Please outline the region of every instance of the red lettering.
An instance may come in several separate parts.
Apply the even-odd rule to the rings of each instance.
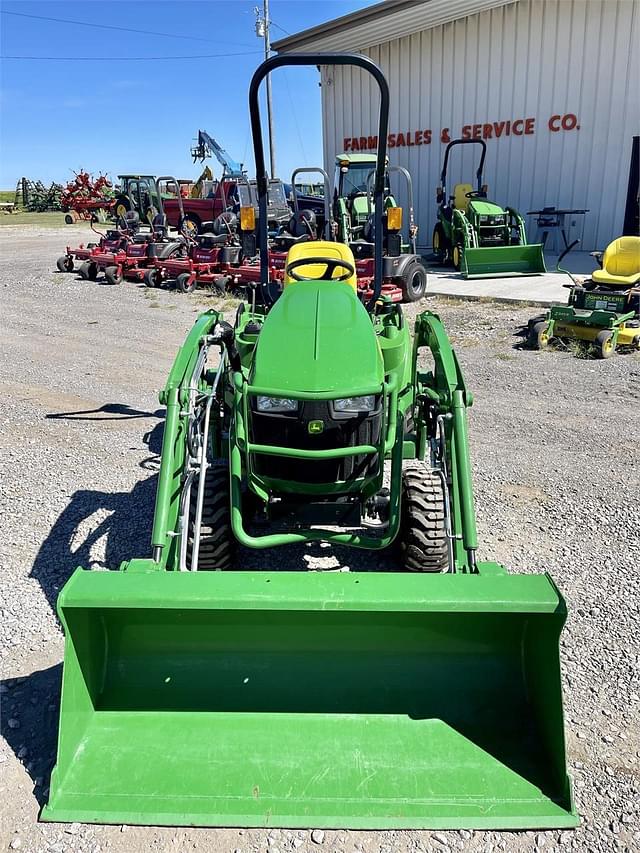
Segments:
[[[493,126],[490,124],[483,124],[482,129],[482,139],[491,139],[492,137]]]
[[[525,121],[525,127],[524,132],[526,135],[530,135],[534,134],[535,130],[535,118],[527,118]]]
[[[351,147],[351,138],[344,138],[343,141],[343,150],[345,151],[349,151]]]
[[[369,150],[373,150],[377,149],[378,145],[378,139],[377,135],[375,136],[369,136],[367,141]]]
[[[521,136],[523,133],[524,121],[521,119],[517,119],[519,120],[514,121],[512,127],[512,131],[514,135]],[[519,129],[515,129],[517,125],[520,125]]]
[[[388,135],[388,148],[394,148],[396,145],[396,135],[392,133]]]
[[[430,144],[432,140],[432,132],[429,128],[423,132],[423,138],[424,144]]]
[[[548,124],[549,130],[553,132],[559,132],[560,128],[557,123],[560,121],[561,117],[560,115],[554,115],[549,118]]]
[[[504,132],[505,126],[505,120],[500,122],[494,122],[493,127],[495,135],[495,138],[500,138]]]
[[[403,132],[401,132],[397,134],[396,139],[396,147],[405,146],[405,137]]]
[[[561,125],[564,130],[572,130],[577,127],[577,117],[573,114],[567,114],[562,117]]]
[[[414,144],[417,145],[422,145],[423,139],[423,130],[419,130],[414,132]]]
[[[466,139],[470,139],[471,137],[471,126],[469,125],[465,125],[462,129],[462,138]]]
[[[481,134],[482,126],[479,124],[475,124],[473,125],[472,134],[472,138],[476,139],[480,139],[481,138]]]
[[[450,142],[449,128],[442,128],[441,130],[440,139],[441,143],[446,143]]]
[[[511,132],[511,122],[509,119],[506,123],[506,135],[509,136]]]
[[[406,143],[407,147],[413,147],[414,145],[414,141],[413,143],[411,133],[409,130],[406,135]]]
[[[358,138],[352,138],[352,150],[357,151],[359,151],[359,142]]]

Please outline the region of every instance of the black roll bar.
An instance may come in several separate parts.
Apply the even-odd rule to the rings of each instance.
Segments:
[[[486,142],[481,139],[457,139],[450,142],[446,148],[443,166],[440,178],[440,182],[442,186],[443,194],[446,200],[446,179],[448,160],[450,151],[455,145],[472,144],[478,144],[482,146],[482,151],[479,166],[476,173],[477,185],[478,192],[481,191],[483,171],[486,154]]]

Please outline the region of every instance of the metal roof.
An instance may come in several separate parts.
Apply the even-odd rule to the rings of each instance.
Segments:
[[[279,52],[298,52],[310,50],[359,50],[400,38],[417,31],[428,29],[493,8],[519,2],[519,0],[387,0],[372,6],[303,31],[273,43],[272,48]]]

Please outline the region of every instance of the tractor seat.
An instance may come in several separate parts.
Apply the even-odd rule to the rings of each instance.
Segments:
[[[602,259],[602,269],[596,270],[592,273],[592,280],[598,284],[607,287],[633,287],[640,284],[640,237],[626,236],[614,240],[606,249]]]
[[[133,235],[132,239],[133,243],[138,244],[142,244],[147,242],[151,239],[151,235],[148,233],[139,233]]]
[[[468,208],[469,200],[465,194],[473,191],[473,186],[469,184],[455,184],[453,192],[455,209],[459,210],[466,213]]]
[[[329,259],[342,259],[354,267],[354,273],[347,279],[343,283],[357,291],[357,277],[355,271],[355,260],[351,250],[346,244],[322,240],[315,240],[295,244],[288,252],[285,267],[284,287],[295,285],[299,283],[289,275],[287,271],[288,265],[292,262],[306,257],[313,258],[325,257]],[[297,268],[296,273],[312,279],[320,279],[324,274],[326,268],[324,264],[318,263],[311,263]],[[337,266],[333,273],[333,278],[337,278],[346,273],[346,269]]]
[[[228,235],[222,234],[207,233],[196,235],[195,239],[197,243],[201,248],[208,249],[223,245],[228,241]]]

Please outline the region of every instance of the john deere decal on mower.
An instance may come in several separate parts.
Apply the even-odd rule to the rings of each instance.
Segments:
[[[167,410],[150,557],[126,561],[117,572],[77,570],[62,590],[57,606],[66,636],[58,757],[44,820],[142,824],[480,828],[571,827],[577,824],[566,767],[558,641],[566,616],[565,603],[549,575],[509,575],[501,565],[479,559],[465,414],[472,400],[441,321],[427,310],[417,317],[412,335],[399,304],[381,298],[388,83],[377,65],[362,55],[291,54],[269,59],[257,69],[250,87],[250,107],[261,213],[258,227],[262,273],[255,297],[228,322],[214,310],[200,316],[179,352],[160,400]],[[357,296],[354,255],[345,243],[322,240],[296,243],[287,256],[283,293],[276,298],[269,286],[266,219],[267,185],[258,102],[259,84],[269,72],[284,65],[354,65],[372,74],[381,98],[374,190],[375,282],[366,305]],[[294,570],[286,544],[320,541],[389,553],[386,572],[303,572]],[[278,570],[242,571],[238,547],[277,548]],[[431,369],[418,367],[428,355]]]

